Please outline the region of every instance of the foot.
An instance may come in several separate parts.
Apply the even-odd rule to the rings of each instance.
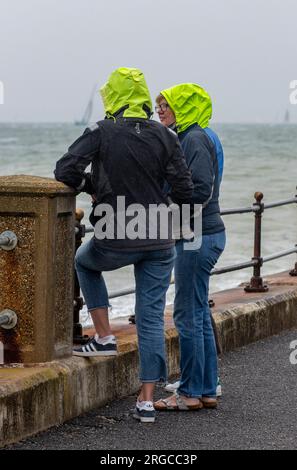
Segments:
[[[171,393],[177,390],[180,384],[180,381],[176,381],[176,382],[170,384],[170,383],[165,386],[164,388],[166,391]]]
[[[218,404],[218,402],[216,398],[212,397],[202,397],[201,400],[205,408],[216,408]]]
[[[166,391],[171,393],[176,391],[179,387],[180,385],[180,381],[177,381],[173,383],[168,383],[164,388]],[[217,397],[221,397],[222,395],[222,387],[220,382],[220,378],[218,378],[217,386],[216,389],[216,393]]]
[[[94,337],[86,344],[82,346],[73,349],[73,355],[78,356],[85,357],[108,356],[112,356],[117,355],[117,346],[115,337],[108,342],[104,344],[98,343]]]
[[[157,411],[174,410],[197,410],[203,408],[203,402],[198,398],[186,397],[176,393],[170,397],[166,399],[161,399],[154,403],[154,406]]]
[[[138,420],[142,423],[154,423],[155,421],[156,416],[156,412],[152,401],[137,401],[133,416],[134,418]]]

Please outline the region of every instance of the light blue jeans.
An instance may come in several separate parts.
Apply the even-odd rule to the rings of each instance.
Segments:
[[[164,314],[166,295],[168,289],[175,256],[175,248],[151,251],[131,252],[106,250],[99,248],[92,239],[80,247],[76,254],[75,265],[81,289],[88,308],[92,310],[109,306],[108,294],[102,272],[114,270],[134,263],[134,271],[136,286],[136,300],[135,313],[139,347],[140,369],[140,382],[155,382],[167,380],[167,374],[165,350],[164,321]]]
[[[214,234],[202,236],[202,246],[194,251],[183,249],[187,241],[179,241],[176,245],[177,257],[175,263],[175,278],[176,292],[174,306],[174,321],[179,334],[180,350],[180,364],[181,374],[180,385],[178,390],[180,394],[190,397],[215,397],[217,382],[217,354],[208,301],[209,281],[211,271],[224,249],[226,240],[225,231]]]

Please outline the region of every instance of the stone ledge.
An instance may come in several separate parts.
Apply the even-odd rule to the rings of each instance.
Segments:
[[[74,190],[60,182],[57,181],[52,178],[35,176],[27,175],[10,175],[6,176],[0,176],[0,194],[19,195],[27,195],[55,197],[58,195],[65,195],[72,196],[76,194],[75,190]]]
[[[49,363],[26,366],[17,365],[8,367],[0,366],[0,447],[17,441],[53,426],[60,424],[80,414],[120,397],[136,392],[139,388],[138,373],[138,354],[135,327],[122,320],[114,323],[113,330],[118,338],[120,354],[115,357],[95,358],[87,359],[75,357]],[[212,295],[215,305],[213,313],[216,322],[223,351],[227,351],[235,348],[297,326],[297,278],[291,278],[286,272],[267,278],[270,288],[269,293],[247,294],[240,288],[220,292]],[[171,310],[169,307],[166,316],[166,340],[169,370],[170,375],[178,372],[178,340],[172,319]]]

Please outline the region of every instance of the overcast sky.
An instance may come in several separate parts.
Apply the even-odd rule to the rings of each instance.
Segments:
[[[296,34],[297,0],[153,0],[146,2],[139,0],[0,0],[0,80],[4,85],[4,104],[0,105],[0,121],[72,121],[81,117],[94,84],[101,86],[106,80],[111,71],[120,66],[138,67],[143,70],[153,99],[161,89],[182,82],[195,82],[206,88],[213,98],[215,122],[282,122],[286,109],[289,109],[293,120],[297,121],[297,107],[289,104],[289,83],[297,78],[297,41]],[[101,99],[96,96],[93,116],[93,120],[103,118]]]

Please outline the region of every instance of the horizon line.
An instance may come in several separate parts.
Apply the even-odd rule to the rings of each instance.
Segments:
[[[17,121],[4,121],[0,120],[0,124],[35,124],[33,125],[40,124],[65,124],[72,125],[76,127],[87,127],[99,121],[90,121],[87,126],[75,124],[75,121],[60,121],[56,120],[34,121],[29,120],[21,121],[23,120]],[[242,125],[296,125],[297,121],[293,121],[286,123],[287,122],[265,121],[212,121],[211,125],[231,124]]]

